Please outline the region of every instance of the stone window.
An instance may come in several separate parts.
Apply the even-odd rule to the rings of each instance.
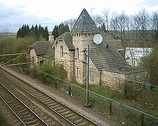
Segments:
[[[79,59],[79,48],[76,48],[76,58]]]
[[[79,69],[80,68],[76,67],[76,78],[79,78]]]
[[[63,57],[64,53],[63,52],[63,46],[61,46],[60,49],[60,57]]]
[[[94,70],[90,69],[90,81],[94,81],[94,77],[95,79],[94,74]]]

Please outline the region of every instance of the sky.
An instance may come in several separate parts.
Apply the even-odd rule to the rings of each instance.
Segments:
[[[128,15],[133,15],[137,13],[143,9],[146,9],[149,13],[152,12],[158,12],[158,1],[156,0],[104,0],[0,0],[0,32],[17,32],[20,26],[21,28],[23,24],[27,24],[31,27],[33,25],[40,25],[44,27],[46,27],[47,26],[49,31],[52,31],[55,25],[58,25],[63,22],[70,19],[77,19],[79,15],[83,9],[84,8],[87,10],[90,15],[100,14],[101,16],[103,13],[104,9],[109,9],[111,13],[112,12],[115,12],[120,13],[123,11]]]

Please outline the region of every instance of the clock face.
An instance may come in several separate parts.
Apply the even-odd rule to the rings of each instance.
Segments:
[[[96,44],[100,44],[101,43],[103,39],[101,35],[99,34],[95,34],[93,38],[94,43]]]

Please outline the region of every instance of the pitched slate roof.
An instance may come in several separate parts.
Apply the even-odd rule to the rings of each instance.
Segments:
[[[126,62],[125,60],[118,51],[119,50],[123,50],[123,48],[120,43],[120,42],[114,39],[110,38],[108,34],[101,34],[103,38],[102,44],[101,42],[98,46],[97,44],[96,47],[98,48],[90,50],[90,58],[97,69],[99,71],[103,70],[104,69],[110,71],[110,70],[117,71],[127,72],[129,68],[129,66]]]
[[[66,44],[68,48],[70,51],[74,51],[75,49],[75,48],[72,42],[72,37],[70,33],[68,32],[66,32],[61,35],[62,36],[57,37],[56,41],[57,40],[63,40]]]
[[[85,8],[84,8],[79,16],[72,29],[71,32],[76,33],[98,33],[99,31],[100,30],[96,27],[95,23],[90,16]]]
[[[46,56],[50,55],[53,55],[52,45],[53,45],[51,42],[47,41],[37,41],[31,45],[29,49],[29,51],[32,49],[34,49],[37,56],[41,56],[48,55]]]

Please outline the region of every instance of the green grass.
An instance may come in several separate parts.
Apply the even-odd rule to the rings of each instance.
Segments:
[[[158,117],[158,106],[151,105],[147,108],[154,113],[152,114]]]
[[[128,100],[123,98],[123,96],[122,98],[120,94],[111,90],[109,90],[100,86],[96,85],[89,85],[89,90],[103,96],[119,102],[126,103],[126,100]],[[147,109],[148,110],[149,110],[151,114],[158,117],[158,106],[155,106],[151,104]],[[84,88],[86,87],[85,84],[83,85],[80,86]]]
[[[120,94],[111,90],[109,90],[100,86],[96,85],[89,85],[89,90],[103,96],[111,99],[117,101],[121,102],[123,99]],[[84,88],[85,88],[85,84],[83,85],[80,86]]]

